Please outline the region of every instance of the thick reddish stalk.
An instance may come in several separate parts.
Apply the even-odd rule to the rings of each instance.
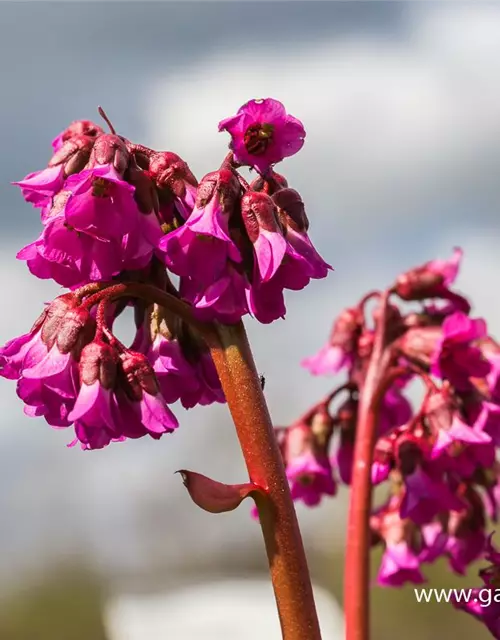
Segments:
[[[150,285],[134,283],[119,283],[89,296],[83,303],[89,307],[102,302],[128,296],[141,298],[165,307],[199,331],[210,348],[234,422],[251,481],[266,490],[266,496],[255,496],[263,533],[282,631],[283,640],[321,640],[321,636],[304,549],[281,455],[243,324],[228,326],[196,321],[189,306],[175,296]],[[100,304],[99,318],[102,322],[106,304]]]
[[[211,340],[210,347],[234,422],[251,481],[266,489],[269,497],[256,499],[269,562],[270,571],[284,640],[321,640],[320,632],[304,549],[280,451],[276,440],[270,415],[263,394],[243,324],[232,326],[217,326],[218,339]]]
[[[378,405],[380,400],[379,384],[385,369],[385,331],[387,303],[389,294],[387,292],[381,296],[381,315],[377,323],[375,341],[364,384],[360,396],[349,507],[344,585],[344,605],[346,620],[346,640],[369,640],[369,590],[370,572],[369,568],[370,550],[370,533],[369,522],[371,507],[372,488],[371,479],[371,467],[376,438]]]

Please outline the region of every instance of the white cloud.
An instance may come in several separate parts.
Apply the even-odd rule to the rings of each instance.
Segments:
[[[380,222],[384,210],[388,216],[403,215],[420,207],[419,216],[427,215],[425,208],[440,199],[464,190],[475,194],[477,179],[492,174],[491,155],[500,156],[500,89],[496,81],[500,64],[500,7],[491,6],[415,8],[407,38],[348,38],[298,42],[292,47],[224,48],[223,44],[195,64],[157,78],[143,99],[149,125],[149,144],[172,149],[183,155],[200,175],[217,166],[225,151],[228,136],[216,133],[217,122],[252,97],[274,96],[284,102],[289,111],[303,120],[309,133],[304,151],[283,164],[283,170],[306,195],[315,215],[323,214],[322,226],[339,229],[357,224],[360,218],[368,225]],[[498,200],[499,192],[495,183],[494,194]],[[445,214],[451,221],[452,211]]]

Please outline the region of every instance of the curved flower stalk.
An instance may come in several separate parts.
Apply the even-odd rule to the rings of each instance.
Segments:
[[[376,545],[385,549],[376,582],[385,588],[425,582],[425,565],[445,557],[452,572],[463,575],[471,563],[483,557],[499,566],[499,557],[487,543],[488,520],[496,522],[498,516],[500,467],[496,461],[500,433],[500,345],[489,335],[486,320],[469,315],[471,307],[467,299],[452,289],[463,253],[456,248],[449,260],[434,260],[400,275],[385,291],[368,292],[357,305],[343,311],[334,323],[327,345],[301,363],[314,375],[343,373],[347,380],[291,427],[279,430],[282,442],[295,437],[298,424],[309,451],[321,451],[321,474],[316,457],[299,454],[296,460],[284,447],[283,456],[294,498],[312,506],[335,493],[331,488],[340,482],[351,486],[345,579],[347,640],[369,639],[369,549]],[[481,619],[496,638],[500,638],[498,605],[479,610],[458,603],[454,604]],[[413,407],[406,396],[407,385],[419,380],[424,391],[420,405]],[[370,514],[372,487],[387,486],[387,501]],[[315,427],[311,417],[321,411],[323,428]],[[413,302],[413,310],[406,309],[405,302]],[[374,307],[370,318],[367,305]],[[301,492],[295,488],[301,482]]]
[[[70,290],[49,303],[30,331],[0,347],[0,375],[17,381],[17,393],[28,416],[43,416],[51,427],[74,430],[68,446],[91,450],[146,436],[156,440],[179,430],[179,421],[170,406],[179,400],[184,408],[228,402],[247,465],[250,482],[227,486],[185,469],[181,474],[194,503],[214,513],[235,509],[245,497],[253,497],[258,507],[284,640],[320,640],[320,633],[303,546],[283,463],[241,318],[248,313],[264,324],[285,316],[284,289],[301,290],[313,279],[325,278],[331,268],[315,250],[308,234],[309,224],[301,196],[273,168],[274,164],[298,151],[304,143],[304,126],[273,99],[249,102],[218,127],[231,133],[231,151],[218,169],[206,175],[199,184],[185,161],[173,152],[152,150],[118,135],[101,109],[111,133],[89,121],[76,121],[52,141],[54,153],[47,167],[17,182],[26,201],[39,210],[42,229],[40,236],[17,253],[35,277],[54,280]],[[128,306],[134,310],[136,333],[132,344],[124,345],[112,331],[116,319]],[[245,163],[257,170],[260,176],[249,186],[236,169]],[[303,442],[304,464],[317,456],[316,448]],[[318,453],[318,482],[328,464]],[[168,272],[180,276],[179,291],[173,286]],[[331,482],[324,491],[335,491]]]

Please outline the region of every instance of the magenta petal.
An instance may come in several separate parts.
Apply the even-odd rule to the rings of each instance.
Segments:
[[[309,370],[311,374],[316,376],[320,375],[337,374],[343,367],[347,365],[350,359],[341,347],[336,346],[326,345],[320,349],[318,353],[302,360],[301,362],[301,366]]]
[[[112,166],[102,165],[84,171],[71,177],[67,180],[66,187],[71,193],[64,210],[67,223],[77,230],[82,231],[98,239],[119,240],[126,234],[135,230],[138,226],[140,213],[133,197],[134,187],[121,179]],[[100,179],[102,186],[93,187]]]
[[[179,426],[177,419],[165,403],[161,395],[154,396],[143,391],[143,397],[140,406],[142,422],[148,431],[161,434],[175,429]]]
[[[451,258],[447,260],[441,260],[437,259],[430,262],[426,265],[429,270],[442,276],[444,280],[443,284],[447,287],[453,283],[457,277],[463,255],[463,250],[459,248],[455,248]]]
[[[30,379],[51,377],[64,371],[68,366],[71,356],[69,353],[61,354],[57,346],[53,346],[52,348],[42,360],[30,368],[24,370],[23,374],[24,378]]]
[[[22,180],[13,184],[19,186],[26,201],[31,203],[36,207],[44,207],[50,204],[51,200],[63,187],[64,182],[63,167],[59,165],[60,166],[50,167],[38,172],[31,173]]]
[[[409,548],[406,542],[403,541],[387,547],[382,560],[377,580],[381,586],[401,586],[408,582],[415,584],[421,584],[425,582],[425,579],[421,572],[418,559],[415,555]]]
[[[107,427],[112,431],[118,430],[111,409],[111,391],[102,387],[97,379],[95,382],[90,385],[82,384],[81,388],[72,411],[68,417],[72,422],[80,421],[88,427],[99,427],[102,425]]]
[[[253,244],[262,283],[270,280],[276,273],[282,262],[287,250],[287,243],[284,237],[280,233],[276,232],[267,231],[261,228],[258,236]]]

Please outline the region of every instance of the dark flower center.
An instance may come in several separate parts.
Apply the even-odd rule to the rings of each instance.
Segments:
[[[272,139],[274,130],[274,126],[267,123],[256,123],[247,128],[244,137],[244,142],[247,152],[253,155],[262,155],[267,149]]]
[[[314,482],[315,479],[313,474],[301,474],[297,479],[300,485],[305,486],[311,486]]]
[[[103,178],[98,177],[93,179],[92,184],[92,194],[94,197],[105,198],[109,196],[109,192],[111,184],[110,181]]]

